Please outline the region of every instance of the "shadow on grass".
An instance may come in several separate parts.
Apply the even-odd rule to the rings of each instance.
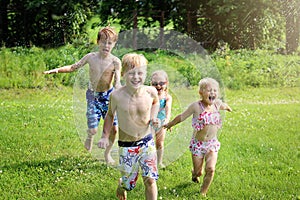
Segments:
[[[35,161],[27,161],[19,163],[11,164],[4,165],[1,167],[3,171],[10,170],[22,170],[35,168],[44,169],[49,169],[47,170],[63,168],[65,170],[72,170],[76,169],[87,170],[95,170],[93,169],[101,170],[105,170],[108,168],[106,164],[102,164],[98,161],[89,157],[71,157],[63,156],[56,159],[51,160]]]
[[[68,199],[111,199],[116,196],[112,193],[117,183],[110,180],[117,180],[117,176],[119,175],[116,170],[104,164],[103,164],[91,157],[74,157],[62,156],[52,160],[46,160],[40,161],[36,160],[10,164],[5,164],[0,167],[1,171],[1,179],[0,188],[7,188],[5,195],[13,199],[23,198],[26,199],[45,197],[48,199]]]

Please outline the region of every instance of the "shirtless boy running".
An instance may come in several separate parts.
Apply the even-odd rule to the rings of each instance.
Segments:
[[[132,190],[136,185],[139,172],[139,168],[141,168],[143,180],[145,187],[145,195],[147,200],[157,200],[157,189],[156,180],[158,179],[157,162],[155,146],[153,138],[153,130],[151,126],[158,127],[159,123],[157,116],[159,108],[159,101],[157,92],[154,87],[144,85],[147,71],[147,60],[143,55],[132,53],[128,53],[122,59],[123,75],[126,85],[113,92],[110,97],[109,109],[104,122],[102,137],[97,145],[101,148],[106,148],[109,144],[109,136],[114,117],[117,113],[118,117],[119,131],[119,139],[118,143],[119,147],[119,167],[122,177],[119,181],[117,192],[117,197],[122,200],[126,199],[126,191]]]
[[[86,114],[88,127],[87,134],[87,138],[85,142],[85,147],[88,151],[92,150],[93,139],[95,134],[97,133],[98,127],[101,117],[104,119],[108,109],[109,97],[112,91],[120,87],[121,63],[120,59],[110,53],[117,42],[118,36],[116,32],[110,27],[106,27],[99,30],[97,39],[97,43],[99,47],[99,51],[89,53],[74,64],[50,70],[44,72],[44,74],[63,73],[68,73],[77,70],[87,64],[89,64],[89,85],[86,92],[87,108]],[[109,164],[115,163],[110,154],[115,138],[117,130],[117,120],[115,119],[114,125],[111,129],[110,139],[110,143],[106,149],[104,154],[106,162]]]

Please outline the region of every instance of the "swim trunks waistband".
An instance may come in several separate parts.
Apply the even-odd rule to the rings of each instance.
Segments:
[[[88,90],[92,92],[94,92],[94,94],[103,95],[105,95],[112,92],[114,89],[114,87],[111,88],[106,91],[99,92],[95,91],[94,90],[89,88]]]
[[[133,142],[125,141],[118,141],[119,148],[120,147],[127,147],[140,146],[144,145],[148,142],[153,138],[152,135],[153,134],[150,134],[141,139],[137,141],[131,141]]]

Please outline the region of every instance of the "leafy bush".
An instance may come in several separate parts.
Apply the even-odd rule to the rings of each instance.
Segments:
[[[1,74],[0,79],[0,88],[33,88],[49,86],[68,85],[72,85],[75,74],[72,73],[68,74],[56,74],[49,76],[43,75],[43,71],[66,65],[71,64],[75,62],[87,52],[90,51],[89,47],[84,49],[83,47],[78,48],[74,46],[70,45],[65,46],[57,49],[49,49],[45,50],[41,48],[33,47],[29,49],[27,48],[15,47],[17,48],[1,48],[0,53],[0,63],[1,61],[0,70]]]
[[[235,89],[239,89],[247,87],[292,87],[299,86],[300,64],[300,60],[299,56],[293,55],[281,55],[267,51],[259,50],[254,51],[240,50],[235,51],[231,51],[225,55],[220,56],[220,55],[216,53],[212,55],[213,59],[215,62],[219,70],[222,77],[223,81],[228,88]]]
[[[202,77],[211,75],[215,78],[224,83],[225,87],[232,89],[241,89],[249,87],[292,87],[299,86],[300,64],[300,60],[299,56],[294,55],[281,55],[273,53],[269,51],[258,50],[254,51],[244,50],[228,51],[221,53],[217,51],[211,55],[211,62],[207,62],[198,55],[191,55],[187,58],[183,58],[176,54],[161,50],[139,52],[144,54],[149,61],[149,69],[148,76],[154,69],[163,68],[168,72],[177,71],[169,75],[174,84],[179,84],[187,86],[195,86]],[[97,51],[97,47],[93,45],[87,45],[81,44],[79,45],[68,45],[55,49],[44,49],[35,47],[29,48],[1,48],[0,53],[0,70],[1,74],[0,79],[0,88],[32,88],[50,86],[58,86],[60,85],[73,86],[76,73],[55,74],[46,76],[42,74],[43,71],[74,63],[90,51]],[[123,49],[114,51],[114,54],[121,58],[128,50]]]

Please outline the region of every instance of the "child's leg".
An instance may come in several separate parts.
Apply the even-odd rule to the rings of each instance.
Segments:
[[[125,189],[124,188],[123,189],[121,185],[122,183],[122,178],[120,178],[118,183],[118,187],[116,193],[118,199],[121,200],[126,200],[127,198],[127,193]]]
[[[165,137],[166,129],[161,129],[160,131],[156,133],[156,142],[157,158],[157,162],[158,166],[164,167],[163,162],[162,164],[164,149],[164,141]]]
[[[110,133],[109,140],[109,146],[106,147],[104,154],[105,160],[107,164],[114,164],[115,162],[112,157],[111,155],[111,151],[114,143],[115,142],[115,138],[117,133],[117,126],[112,126]]]
[[[84,146],[85,144],[85,148],[90,152],[91,152],[94,138],[94,136],[97,132],[97,128],[91,128],[87,130],[87,136]]]
[[[215,170],[215,168],[217,161],[218,153],[216,152],[212,152],[207,153],[205,157],[206,163],[205,170],[205,174],[202,186],[201,185],[200,193],[205,196],[213,179],[214,174]]]
[[[158,194],[156,182],[153,178],[147,177],[143,177],[143,181],[145,186],[145,194],[146,200],[157,200],[157,196]]]
[[[202,157],[192,155],[193,168],[192,173],[192,181],[198,183],[199,183],[199,178],[202,174],[202,170],[204,158]]]

